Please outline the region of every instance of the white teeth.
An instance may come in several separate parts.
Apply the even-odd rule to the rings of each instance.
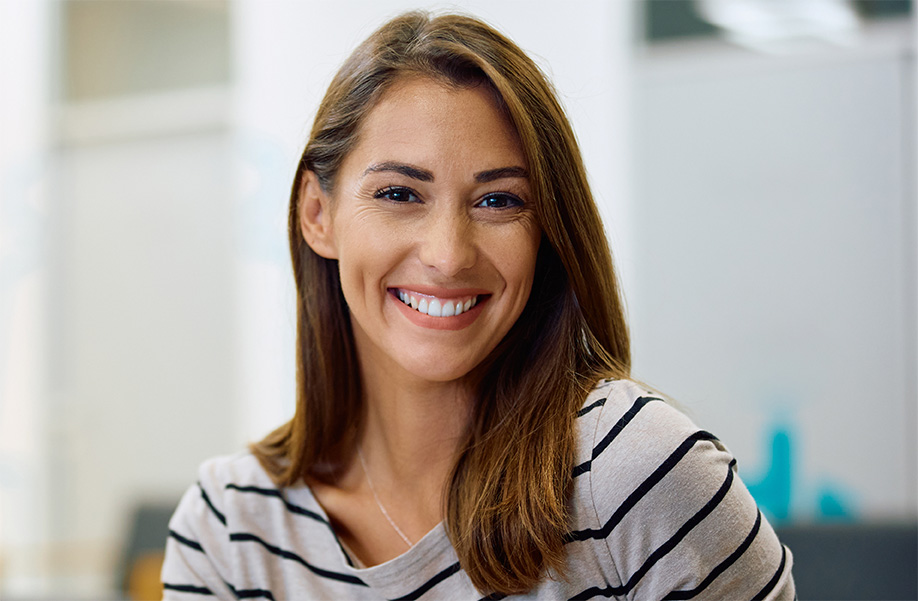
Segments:
[[[399,290],[397,296],[403,303],[422,313],[435,317],[449,317],[459,315],[466,312],[477,304],[478,297],[473,297],[464,301],[442,300],[434,298],[417,297],[404,290]]]

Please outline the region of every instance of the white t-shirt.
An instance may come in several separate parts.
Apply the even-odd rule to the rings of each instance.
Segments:
[[[577,416],[578,460],[574,472],[570,534],[568,538],[566,580],[547,575],[533,591],[507,599],[632,599],[644,601],[666,599],[795,599],[791,554],[781,543],[736,474],[735,460],[716,438],[698,428],[680,412],[631,381],[614,380],[601,382],[589,395]],[[278,489],[250,453],[209,460],[200,469],[198,483],[188,489],[171,521],[162,576],[166,600],[247,599],[372,599],[475,600],[483,598],[460,566],[442,523],[403,554],[385,563],[367,568],[357,567],[335,535],[321,506],[306,485]]]

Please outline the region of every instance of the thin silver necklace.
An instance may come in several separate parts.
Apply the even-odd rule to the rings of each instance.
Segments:
[[[413,547],[413,543],[397,525],[381,502],[369,474],[365,460],[360,447],[358,445],[357,453],[369,487],[371,492],[378,507],[388,522],[406,544],[409,548]]]

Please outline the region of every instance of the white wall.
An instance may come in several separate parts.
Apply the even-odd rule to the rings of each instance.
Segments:
[[[916,234],[911,241],[911,271],[912,284],[907,290],[907,298],[914,306],[918,306],[918,62],[915,58],[915,49],[918,45],[918,10],[913,5],[911,40],[912,38],[911,83],[910,96],[907,96],[906,107],[911,104],[911,142],[906,146],[911,155],[906,155],[906,172],[911,174],[906,181],[906,192],[913,200],[911,215],[906,227],[910,226]],[[905,459],[911,462],[911,474],[918,474],[918,368],[911,377],[911,387],[913,403],[906,424],[911,423],[912,429],[911,445]],[[918,309],[913,316],[910,339],[911,345],[907,356],[914,358],[918,357]],[[912,507],[918,512],[918,500]],[[918,497],[918,490],[913,493]]]
[[[190,90],[71,103],[63,95],[57,53],[63,5],[58,2],[1,2],[0,7],[0,91],[4,100],[0,114],[0,212],[0,300],[0,543],[0,595],[108,597],[133,510],[138,503],[163,500],[171,504],[195,480],[197,465],[207,456],[239,450],[242,442],[232,436],[235,423],[233,253],[236,213],[230,192],[230,151],[225,90]]]
[[[767,512],[796,519],[915,517],[915,232],[913,90],[910,29],[900,23],[869,29],[860,44],[852,48],[816,47],[802,53],[768,57],[710,44],[674,44],[651,53],[637,66],[637,197],[634,214],[636,270],[641,274],[632,296],[636,374],[680,399],[703,425],[721,436],[739,458],[740,471]]]
[[[37,1],[28,3],[0,2],[0,563],[0,570],[24,575],[3,587],[28,587],[35,583],[28,577],[40,571],[43,558],[34,551],[48,535],[50,510],[47,475],[43,468],[47,453],[41,442],[47,430],[46,409],[43,404],[47,367],[46,325],[44,310],[47,301],[48,265],[44,246],[48,241],[49,197],[46,185],[49,160],[48,96],[50,78],[48,74],[50,48],[49,25],[52,16],[48,2]],[[14,556],[8,552],[13,546],[24,551]]]
[[[171,504],[195,479],[197,466],[205,456],[236,451],[241,443],[232,437],[235,414],[233,371],[233,237],[236,218],[229,185],[229,140],[227,132],[169,131],[161,129],[154,134],[107,138],[92,141],[64,140],[55,153],[51,221],[55,234],[49,242],[52,278],[46,316],[49,332],[48,389],[43,401],[48,414],[46,435],[39,440],[48,456],[44,466],[53,504],[43,553],[52,559],[44,579],[46,590],[94,595],[114,584],[110,570],[115,569],[136,503],[162,500]],[[146,112],[135,111],[135,119],[156,119],[152,112],[170,109],[153,103]]]

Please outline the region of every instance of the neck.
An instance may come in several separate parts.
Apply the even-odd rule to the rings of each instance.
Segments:
[[[363,385],[364,403],[363,427],[359,441],[374,481],[387,490],[400,490],[421,501],[429,513],[440,512],[442,494],[460,446],[464,441],[472,415],[473,389],[466,378],[443,382],[423,379],[406,370],[385,354],[376,352],[374,345],[355,328],[355,338]]]
[[[439,494],[451,469],[460,445],[463,441],[470,420],[472,395],[464,382],[422,382],[393,378],[391,373],[382,373],[371,368],[362,370],[365,399],[364,427],[360,444],[377,479],[386,479],[406,489]]]

